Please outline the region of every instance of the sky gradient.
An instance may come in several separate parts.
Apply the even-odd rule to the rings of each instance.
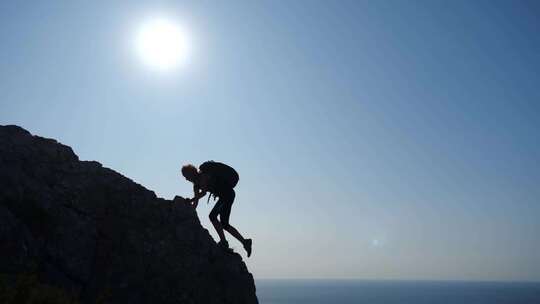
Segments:
[[[254,254],[246,263],[256,278],[459,279],[472,280],[540,280],[540,5],[534,1],[335,1],[254,2],[92,1],[41,2],[1,1],[0,6],[0,124],[17,124],[40,136],[52,137],[72,147],[82,160],[96,160],[169,199],[176,195],[191,196],[191,186],[179,174],[180,165],[213,159],[233,165],[241,175],[230,222],[254,241]],[[135,54],[133,39],[140,24],[156,15],[175,20],[190,34],[191,52],[185,66],[168,72],[149,70]],[[216,236],[206,217],[212,206],[203,201],[197,209],[203,224]],[[241,251],[241,245],[230,238],[230,245]]]

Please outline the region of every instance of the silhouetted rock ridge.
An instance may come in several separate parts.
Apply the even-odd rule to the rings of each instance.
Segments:
[[[8,277],[33,272],[41,282],[62,288],[82,303],[247,303],[257,303],[254,281],[240,255],[220,250],[206,229],[201,226],[196,211],[185,203],[184,199],[179,197],[172,201],[159,198],[151,191],[95,161],[80,161],[71,148],[51,139],[34,136],[18,126],[0,126],[0,273]]]

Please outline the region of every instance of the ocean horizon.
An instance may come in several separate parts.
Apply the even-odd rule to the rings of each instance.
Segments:
[[[466,304],[470,303],[479,304],[520,304],[535,304],[540,303],[540,282],[469,281],[419,280],[372,280],[350,279],[256,279],[257,294],[260,304],[299,304],[303,303],[332,304],[336,303],[405,304],[455,304]]]

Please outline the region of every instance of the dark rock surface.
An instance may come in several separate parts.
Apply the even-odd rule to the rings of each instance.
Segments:
[[[177,197],[172,201],[159,198],[151,191],[95,161],[80,161],[71,148],[53,140],[35,136],[18,126],[0,126],[0,273],[10,276],[25,273],[35,273],[40,281],[62,288],[72,294],[82,303],[173,303],[257,303],[253,278],[239,254],[221,251],[206,229],[201,226],[195,210],[186,204],[183,198]]]

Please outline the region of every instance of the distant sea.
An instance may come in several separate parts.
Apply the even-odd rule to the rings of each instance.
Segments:
[[[431,281],[376,281],[354,280],[290,280],[262,279],[256,281],[257,294],[260,304],[353,304],[479,304],[540,304],[540,283],[496,282]]]

